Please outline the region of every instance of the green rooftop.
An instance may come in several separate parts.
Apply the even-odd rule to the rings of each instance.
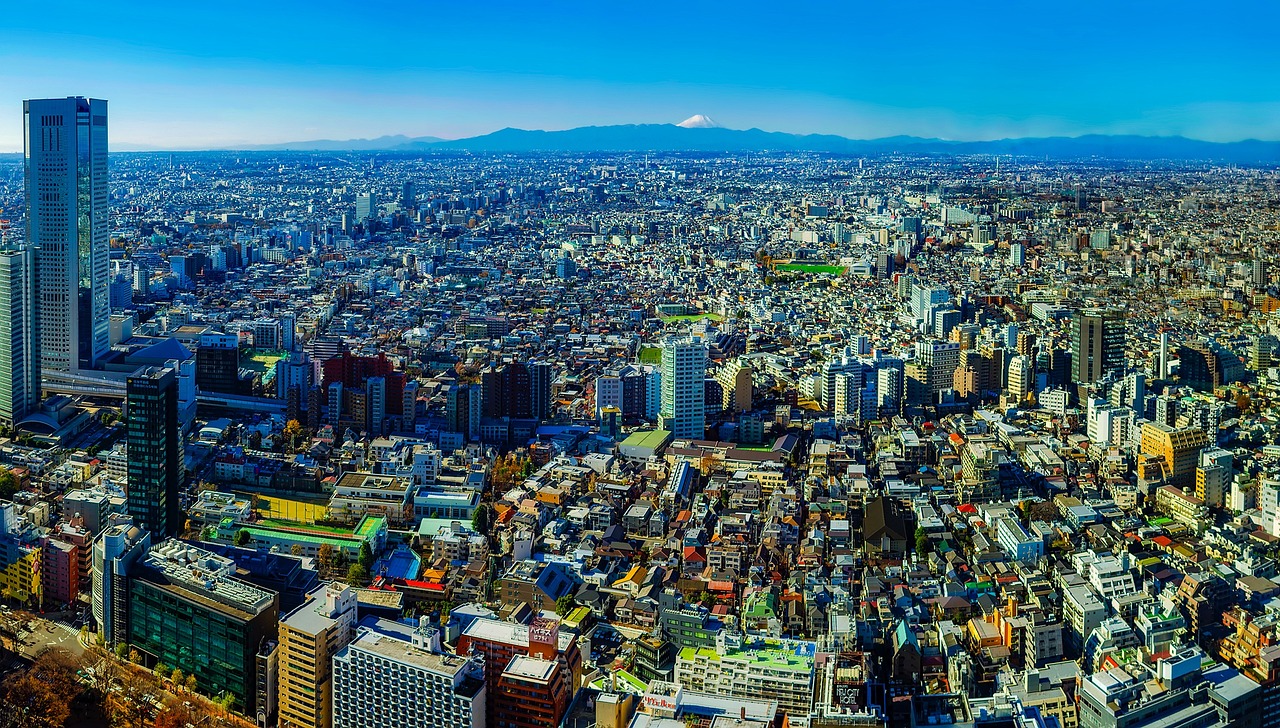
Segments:
[[[713,648],[706,647],[702,648],[686,647],[681,650],[679,659],[689,661],[702,657],[712,661],[726,661],[750,663],[766,668],[802,672],[813,672],[815,660],[812,654],[798,656],[795,649],[774,641],[766,641],[762,647],[752,646],[740,649],[732,649],[721,655]],[[806,643],[812,648],[812,643]]]
[[[621,445],[625,447],[634,447],[639,448],[648,447],[656,450],[664,445],[671,438],[671,432],[664,430],[652,430],[648,431],[640,431],[634,432],[625,439]]]

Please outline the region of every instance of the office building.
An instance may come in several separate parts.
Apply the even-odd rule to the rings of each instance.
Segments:
[[[35,259],[30,248],[0,251],[0,423],[11,428],[39,407],[41,390],[40,386],[41,364],[35,327]]]
[[[1034,381],[1031,357],[1019,355],[1011,358],[1009,363],[1007,381],[1009,393],[1015,402],[1022,403],[1034,392]]]
[[[150,533],[154,541],[179,534],[184,523],[179,497],[184,474],[182,437],[178,417],[178,388],[174,370],[151,367],[131,375],[127,381],[127,422],[128,470],[127,481],[128,511],[137,525]]]
[[[308,595],[302,604],[280,619],[276,657],[278,661],[277,702],[279,719],[282,724],[297,728],[327,728],[333,724],[331,674],[334,656],[349,643],[354,633],[356,617],[356,591],[345,584],[334,582],[320,586]]]
[[[377,215],[376,201],[374,195],[370,192],[356,195],[355,212],[356,220],[362,223]]]
[[[1199,453],[1200,462],[1195,474],[1195,496],[1212,508],[1222,508],[1226,505],[1231,486],[1233,473],[1233,456],[1229,451],[1216,447],[1207,447]]]
[[[530,417],[540,422],[548,419],[552,412],[552,385],[554,378],[554,364],[549,361],[535,361],[528,365],[530,380]]]
[[[240,356],[238,337],[234,334],[216,333],[206,333],[201,336],[196,353],[196,384],[202,391],[226,394],[252,394],[252,381],[241,379]]]
[[[402,623],[373,618],[362,621],[354,639],[333,658],[333,728],[483,728],[505,724],[487,718],[486,669],[493,669],[478,658],[443,653],[440,648],[440,633],[423,618],[416,629]],[[534,696],[520,696],[516,706],[519,715],[541,715],[540,690]],[[544,725],[520,722],[515,725]]]
[[[127,587],[130,568],[149,550],[151,543],[150,534],[138,527],[127,517],[115,517],[94,542],[92,561],[92,611],[97,630],[108,646],[127,641]]]
[[[27,220],[27,243],[36,251],[37,289],[36,322],[43,371],[72,371],[96,368],[109,349],[109,269],[107,149],[108,140],[107,101],[70,96],[69,98],[24,101],[25,177]]]
[[[1015,267],[1023,267],[1026,262],[1026,252],[1025,245],[1019,242],[1015,242],[1010,245],[1009,264]]]
[[[279,613],[277,594],[237,579],[235,561],[173,539],[154,545],[133,571],[128,588],[128,643],[143,654],[148,667],[161,663],[195,677],[199,692],[215,696],[230,695],[233,708],[247,715],[254,715],[257,707],[257,658],[264,643],[275,640]]]
[[[910,312],[915,322],[924,325],[926,333],[933,333],[932,328],[934,321],[934,311],[945,307],[951,302],[951,295],[947,288],[939,286],[932,287],[918,285],[911,288]]]
[[[1109,372],[1119,372],[1124,368],[1125,316],[1123,311],[1112,309],[1087,309],[1076,313],[1073,322],[1073,380],[1078,383],[1090,384],[1100,380]]]
[[[960,346],[957,342],[927,341],[917,343],[915,349],[918,364],[922,367],[928,394],[934,396],[943,391],[953,387],[955,371],[959,363]]]
[[[699,336],[683,338],[670,337],[663,342],[661,357],[661,400],[660,425],[662,429],[672,432],[673,437],[699,439],[705,437],[706,426],[705,409],[705,387],[707,352],[706,346]]]

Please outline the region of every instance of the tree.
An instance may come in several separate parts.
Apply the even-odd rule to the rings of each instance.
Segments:
[[[186,690],[193,693],[197,690],[197,681],[194,673],[186,675],[183,683]]]
[[[472,526],[474,531],[481,534],[487,534],[489,527],[489,510],[488,505],[482,503],[474,510],[472,518]]]
[[[154,671],[156,675],[163,679],[168,677],[171,673],[171,668],[166,664],[162,662],[158,662],[155,667]]]
[[[560,597],[556,600],[556,605],[555,610],[557,615],[561,617],[565,617],[576,608],[577,604],[573,596],[567,594]]]
[[[178,706],[164,711],[157,716],[153,724],[153,728],[184,728],[188,725],[195,725],[201,718],[195,715],[194,711],[188,709],[184,706]]]
[[[303,556],[303,548],[301,544],[295,544],[290,547],[290,551],[291,555],[296,556]]]
[[[12,471],[5,468],[0,468],[0,497],[7,500],[12,498],[14,494],[18,491],[19,483]]]
[[[291,449],[297,447],[297,442],[303,432],[302,424],[297,419],[290,419],[284,427],[283,432],[284,439],[288,442]]]
[[[169,677],[175,687],[179,687],[183,684],[184,675],[180,668],[174,667]]]
[[[335,559],[335,549],[331,544],[325,543],[319,547],[317,555],[318,566],[322,574],[329,575],[334,567]]]
[[[240,529],[234,534],[233,541],[234,545],[240,547],[246,546],[251,541],[251,534],[245,529]]]
[[[699,594],[698,601],[703,607],[709,608],[716,603],[716,596],[707,590],[704,590]]]
[[[224,692],[213,701],[218,707],[224,711],[230,711],[235,703],[235,696],[228,692]]]
[[[916,551],[923,556],[931,554],[934,548],[933,544],[927,533],[923,528],[918,528],[915,535]]]
[[[4,682],[2,689],[0,726],[10,726],[26,728],[56,728],[63,725],[70,714],[70,700],[68,696],[58,694],[53,688],[36,677],[30,670]]]
[[[129,658],[129,647],[127,643],[122,642],[115,645],[114,652],[117,658],[121,660],[125,660]]]
[[[358,553],[357,563],[367,572],[371,569],[374,563],[374,556],[371,547],[367,541],[361,543]]]
[[[347,581],[354,586],[362,585],[367,581],[369,576],[368,569],[359,563],[351,564],[347,572]]]
[[[142,656],[140,652],[136,649],[130,648],[128,652],[128,658],[129,662],[136,664],[140,664],[142,661]]]

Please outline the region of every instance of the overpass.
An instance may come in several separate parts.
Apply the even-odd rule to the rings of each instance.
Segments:
[[[112,372],[75,372],[48,371],[43,373],[42,387],[47,394],[59,394],[117,400],[123,403],[126,398],[128,373]],[[248,412],[264,414],[284,414],[287,405],[282,399],[197,391],[197,405],[203,408],[214,408],[231,413]]]

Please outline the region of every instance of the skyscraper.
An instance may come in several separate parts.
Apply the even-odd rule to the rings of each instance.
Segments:
[[[356,220],[363,222],[376,214],[376,203],[373,193],[368,193],[358,194],[356,198]]]
[[[30,100],[24,102],[25,175],[28,244],[36,250],[37,329],[43,370],[69,371],[94,368],[109,349],[107,130],[107,101],[70,96],[63,99]]]
[[[531,417],[541,422],[547,419],[551,413],[552,385],[554,374],[554,368],[552,363],[548,361],[536,361],[529,364],[530,379]]]
[[[1073,378],[1075,382],[1088,384],[1100,380],[1108,372],[1121,370],[1124,365],[1125,315],[1123,311],[1112,309],[1084,309],[1074,316],[1073,353]]]
[[[128,456],[127,485],[128,511],[136,523],[150,534],[155,542],[180,532],[182,517],[179,494],[183,471],[181,436],[178,420],[178,388],[174,370],[150,367],[131,375],[127,381],[127,434]]]
[[[34,257],[30,248],[0,251],[0,423],[11,427],[31,413],[39,405],[40,391],[40,363],[35,333]]]
[[[683,338],[671,337],[663,342],[661,357],[661,403],[660,418],[675,437],[702,439],[705,435],[705,386],[707,350],[700,336]]]

